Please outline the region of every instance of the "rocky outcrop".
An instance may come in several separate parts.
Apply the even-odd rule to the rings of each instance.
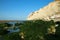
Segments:
[[[46,6],[34,12],[30,13],[30,14],[27,19],[28,20],[44,20],[49,21],[50,20],[59,21],[60,19],[60,1],[58,0],[55,1],[50,3]]]

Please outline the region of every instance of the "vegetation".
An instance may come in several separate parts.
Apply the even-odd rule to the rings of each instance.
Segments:
[[[18,32],[16,32],[10,33],[8,30],[10,26],[11,28],[13,24],[5,23],[0,23],[0,40],[60,40],[60,22],[54,22],[53,20],[49,21],[36,20],[34,21],[25,21],[21,23],[15,23],[15,27],[12,29],[15,30],[13,29],[17,27],[21,30]],[[54,25],[58,24],[58,26],[57,27]]]
[[[50,26],[51,27],[52,24],[54,26],[55,25],[53,21],[45,21],[39,20],[37,21],[30,21],[32,22],[28,21],[26,22],[20,27],[21,31],[24,35],[20,34],[23,36],[24,36],[25,40],[44,40],[44,36],[48,33],[47,30]]]

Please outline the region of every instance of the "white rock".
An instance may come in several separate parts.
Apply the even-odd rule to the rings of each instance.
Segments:
[[[42,8],[41,9],[31,13],[28,17],[27,20],[40,20],[38,19],[49,21],[49,20],[53,20],[56,21],[56,20],[59,21],[60,19],[60,1],[55,1],[48,4],[48,5]],[[57,16],[58,16],[58,17],[57,18]],[[57,20],[57,19],[58,19],[59,20]]]

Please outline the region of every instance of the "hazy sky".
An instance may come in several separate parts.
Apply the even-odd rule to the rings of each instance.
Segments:
[[[30,13],[40,9],[41,8],[45,6],[54,0],[0,0],[0,20],[26,20],[27,17]]]

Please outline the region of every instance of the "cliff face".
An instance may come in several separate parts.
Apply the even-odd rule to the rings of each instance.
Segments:
[[[38,19],[49,21],[50,20],[54,20],[55,22],[56,19],[60,20],[60,1],[55,1],[48,4],[48,5],[42,8],[41,9],[31,13],[30,14],[27,19],[28,20],[40,20]]]

